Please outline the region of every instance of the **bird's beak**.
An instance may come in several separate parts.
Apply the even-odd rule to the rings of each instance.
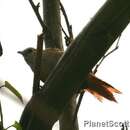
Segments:
[[[21,51],[16,52],[18,53],[22,55],[23,55],[23,52]]]

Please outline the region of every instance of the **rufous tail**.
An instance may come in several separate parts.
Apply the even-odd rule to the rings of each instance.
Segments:
[[[96,97],[98,100],[102,101],[103,99],[104,98],[105,98],[112,101],[117,102],[113,94],[114,93],[122,94],[121,93],[121,92],[109,84],[96,77],[94,74],[90,73],[89,74],[87,81],[86,87],[84,88],[85,92],[86,90]]]

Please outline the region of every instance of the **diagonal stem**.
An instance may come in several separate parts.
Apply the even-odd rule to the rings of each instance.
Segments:
[[[70,25],[67,14],[64,7],[60,1],[60,4],[61,10],[65,19],[65,20],[67,27],[69,35],[69,37],[65,35],[69,42],[68,44],[70,44],[72,42],[73,38],[72,25]],[[62,30],[63,32],[63,29]]]
[[[29,0],[30,3],[33,9],[38,20],[43,29],[43,32],[45,32],[47,28],[40,15],[39,10],[40,4],[39,2],[36,6],[32,0]]]
[[[117,41],[115,48],[111,50],[111,51],[104,55],[100,61],[96,66],[93,72],[95,74],[97,71],[99,67],[102,63],[106,57],[107,57],[114,52],[119,48],[119,44],[121,36],[121,34],[120,34]]]

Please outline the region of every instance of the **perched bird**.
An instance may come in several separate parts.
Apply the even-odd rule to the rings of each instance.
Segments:
[[[103,98],[105,98],[109,100],[114,101],[116,102],[116,98],[115,100],[113,93],[121,93],[120,91],[113,87],[109,84],[96,77],[94,74],[90,73],[89,73],[86,79],[82,85],[83,87],[83,91],[87,91],[91,93],[93,95],[99,100],[102,101]],[[59,59],[64,52],[59,49],[55,48],[49,48],[45,50],[43,50],[42,55],[41,70],[40,74],[40,78],[44,83],[50,73],[57,63]],[[35,62],[36,53],[36,49],[32,48],[28,48],[22,51],[18,51],[18,53],[22,55],[24,58],[27,64],[29,65],[33,72],[34,72]]]

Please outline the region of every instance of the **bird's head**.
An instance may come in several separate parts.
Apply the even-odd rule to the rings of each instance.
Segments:
[[[33,69],[34,68],[34,64],[36,53],[36,49],[35,49],[31,47],[27,48],[26,49],[22,51],[18,51],[18,53],[22,55],[29,66]]]
[[[44,82],[55,66],[63,53],[63,51],[59,49],[55,48],[48,48],[44,50],[43,50],[42,54],[41,65],[41,75],[40,79]],[[22,55],[24,58],[26,62],[31,68],[34,73],[35,61],[36,53],[36,49],[32,48],[28,48],[22,51],[18,51],[18,53]]]
[[[27,48],[26,49],[22,51],[18,51],[19,55],[20,53],[24,58],[29,55],[37,51],[35,50],[37,49],[35,49],[31,47]]]

